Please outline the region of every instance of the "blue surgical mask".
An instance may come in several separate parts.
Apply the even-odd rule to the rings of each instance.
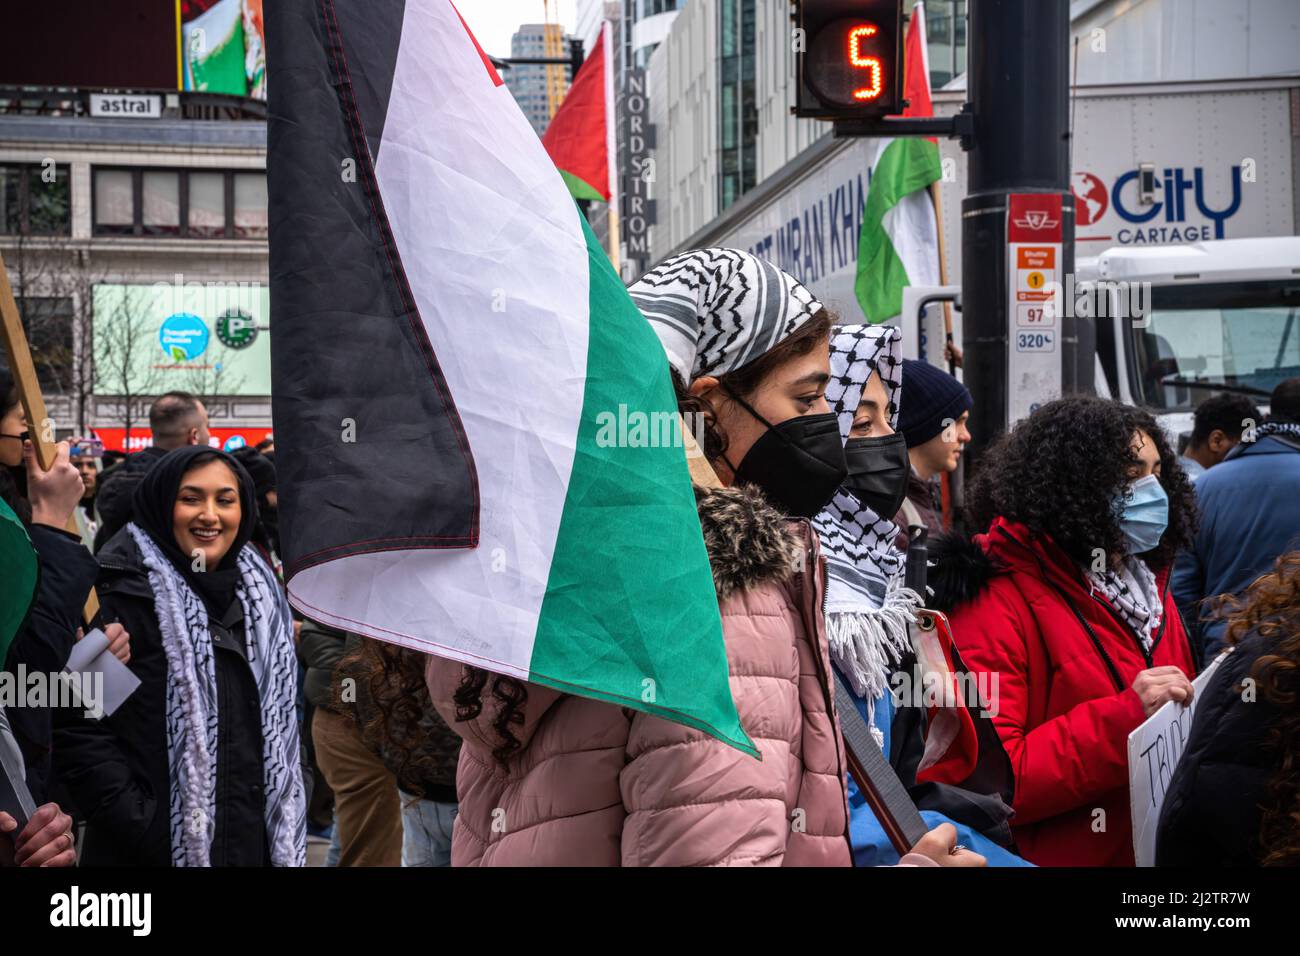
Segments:
[[[1121,510],[1120,527],[1128,544],[1128,553],[1132,555],[1142,554],[1157,547],[1168,525],[1168,496],[1155,475],[1147,475],[1135,481],[1117,497],[1117,504]]]

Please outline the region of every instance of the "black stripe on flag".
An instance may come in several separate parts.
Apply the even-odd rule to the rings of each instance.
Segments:
[[[405,0],[367,0],[363,3],[328,1],[329,10],[338,25],[344,53],[344,62],[350,66],[346,79],[350,82],[353,98],[362,123],[372,162],[377,164],[390,94],[399,50],[405,5]],[[357,64],[365,64],[365,70],[360,72],[355,68]]]
[[[414,301],[384,209],[370,154],[377,154],[400,41],[403,0],[374,0],[350,6],[341,21],[331,0],[278,0],[265,6],[268,62],[268,147],[273,403],[283,555],[287,574],[345,555],[379,551],[477,546],[479,504],[477,478],[467,437]],[[369,26],[349,35],[363,11]]]

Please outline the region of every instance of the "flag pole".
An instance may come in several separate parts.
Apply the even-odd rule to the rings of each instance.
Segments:
[[[609,254],[616,273],[622,280],[620,248],[620,224],[617,210],[615,208],[615,204],[612,199],[609,205],[608,215],[610,246]]]
[[[939,187],[941,180],[931,183],[929,189],[934,207],[938,243],[940,284],[946,286],[948,282],[941,201]],[[941,521],[945,530],[951,530],[953,525],[954,500],[951,472],[944,471],[941,477]],[[954,344],[951,302],[946,300],[943,303],[945,342],[950,346]],[[948,374],[955,374],[956,366],[955,362],[951,357],[948,362]]]
[[[27,339],[13,294],[2,255],[0,255],[0,328],[11,369],[28,424],[29,437],[33,444],[37,461],[43,471],[47,471],[53,466],[56,454],[53,442],[46,439],[48,418]],[[93,586],[84,604],[85,621],[89,623],[99,611],[99,604]],[[69,517],[66,530],[80,537],[74,514]]]

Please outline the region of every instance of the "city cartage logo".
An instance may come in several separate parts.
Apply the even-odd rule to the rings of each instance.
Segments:
[[[1151,191],[1144,202],[1139,194],[1139,170],[1131,169],[1118,176],[1108,191],[1102,179],[1088,171],[1076,171],[1071,177],[1071,188],[1076,200],[1076,223],[1081,228],[1093,227],[1110,229],[1099,222],[1112,210],[1122,224],[1113,234],[1078,234],[1079,241],[1113,240],[1123,244],[1160,244],[1214,240],[1226,238],[1226,223],[1240,212],[1243,198],[1243,166],[1233,164],[1225,173],[1201,166],[1157,168],[1151,178]]]
[[[159,343],[165,354],[175,362],[191,361],[198,358],[206,350],[210,336],[208,328],[201,318],[191,313],[177,313],[166,317],[159,330]]]

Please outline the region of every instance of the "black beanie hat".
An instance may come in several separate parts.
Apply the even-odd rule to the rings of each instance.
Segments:
[[[898,430],[903,434],[909,449],[923,444],[942,432],[948,419],[954,422],[973,407],[973,399],[968,389],[954,377],[927,362],[908,359],[903,361],[898,422]]]

